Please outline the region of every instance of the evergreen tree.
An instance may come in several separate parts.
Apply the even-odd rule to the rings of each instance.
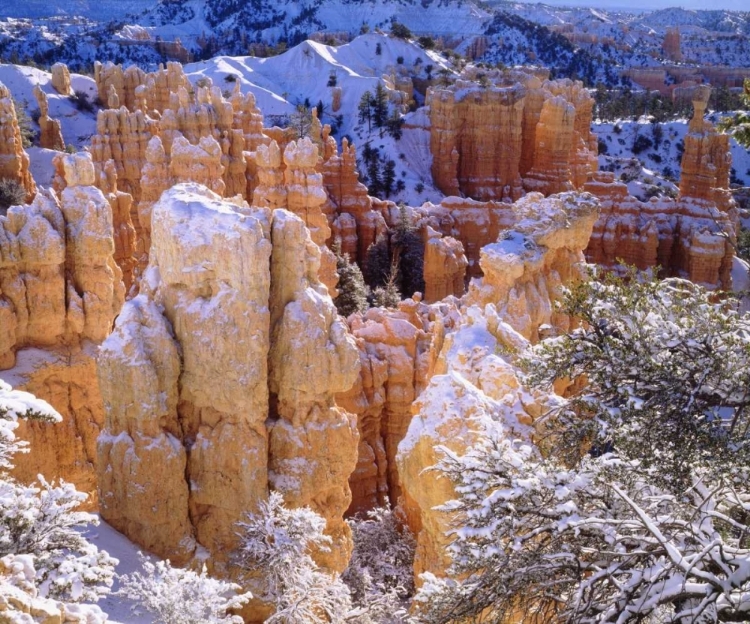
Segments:
[[[358,117],[359,123],[363,123],[366,121],[368,125],[368,132],[371,132],[372,112],[372,106],[373,98],[372,93],[368,90],[362,94],[358,107]]]
[[[334,243],[333,250],[337,260],[337,271],[339,278],[337,288],[339,293],[334,302],[338,311],[342,316],[347,317],[356,312],[365,312],[368,306],[367,297],[367,290],[361,270],[356,263],[351,262],[348,254],[341,252],[341,242],[338,238]]]
[[[388,118],[388,95],[386,90],[382,83],[378,83],[372,102],[372,120],[375,127],[380,129],[380,136],[383,137],[383,129]]]
[[[369,180],[368,191],[370,195],[379,196],[382,191],[382,184],[380,172],[380,163],[378,158],[371,158],[367,166],[367,173]]]
[[[582,321],[581,326],[530,347],[520,360],[527,372],[526,383],[549,391],[556,379],[586,379],[530,426],[520,423],[511,410],[499,409],[474,420],[481,434],[463,456],[447,452],[437,467],[455,483],[458,499],[442,507],[462,523],[452,534],[450,575],[459,582],[427,577],[416,603],[424,606],[416,621],[423,623],[514,620],[572,624],[656,623],[673,624],[746,621],[750,606],[750,526],[748,514],[750,457],[750,332],[750,317],[738,314],[733,304],[685,280],[643,281],[633,272],[624,279],[609,276],[575,285],[564,297],[560,312]]]
[[[391,254],[389,236],[386,234],[382,234],[377,237],[376,241],[369,246],[366,253],[364,268],[364,276],[367,284],[373,289],[384,286],[388,280],[389,275],[391,271]]]
[[[298,104],[295,111],[290,118],[290,126],[294,129],[297,140],[298,139],[309,136],[312,125],[312,114],[309,108],[303,104]]]
[[[402,136],[402,128],[404,121],[397,109],[394,109],[386,122],[386,128],[389,134],[396,140],[400,140]]]
[[[395,162],[389,158],[385,163],[382,176],[382,189],[386,199],[392,193],[396,178]]]
[[[747,111],[750,109],[750,79],[744,80],[744,87],[742,96],[742,100],[746,110],[737,114],[734,118],[724,118],[719,125],[719,129],[726,131],[732,134],[736,141],[750,150],[750,112]]]
[[[424,292],[424,243],[418,230],[411,222],[407,213],[405,205],[401,204],[400,209],[400,219],[393,239],[395,251],[394,255],[398,262],[400,280],[398,284],[401,293],[406,296],[410,296],[417,292]]]
[[[373,305],[378,307],[393,308],[397,307],[402,298],[398,286],[399,276],[398,265],[394,262],[392,264],[386,280],[383,286],[376,287],[373,291]]]

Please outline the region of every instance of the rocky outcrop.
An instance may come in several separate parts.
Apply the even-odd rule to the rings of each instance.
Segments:
[[[357,350],[318,276],[320,251],[300,219],[287,211],[248,207],[242,200],[227,201],[201,185],[181,183],[164,193],[152,211],[152,245],[148,268],[141,282],[141,294],[125,304],[114,331],[102,346],[98,369],[107,422],[98,443],[101,516],[135,542],[161,556],[183,564],[207,549],[214,569],[223,570],[237,541],[235,524],[266,497],[269,486],[282,492],[288,505],[308,505],[325,516],[334,547],[320,562],[334,570],[344,569],[352,544],[342,516],[350,501],[347,479],[354,468],[358,438],[355,419],[336,406],[332,397],[352,385],[358,374]]]
[[[51,68],[51,83],[56,92],[65,96],[69,96],[72,91],[70,73],[67,66],[63,63],[55,63]]]
[[[679,62],[683,60],[683,57],[681,49],[681,37],[679,27],[672,28],[667,28],[664,38],[662,49],[666,58],[672,61]]]
[[[269,386],[272,409],[269,430],[269,484],[282,493],[287,504],[293,506],[309,506],[327,520],[327,532],[334,540],[331,552],[318,555],[318,560],[330,569],[341,571],[347,566],[351,551],[350,529],[342,518],[351,501],[348,479],[354,470],[357,459],[358,431],[355,417],[335,405],[334,395],[349,389],[358,377],[360,363],[355,345],[319,279],[320,248],[312,242],[302,220],[285,211],[276,211],[273,216],[272,239],[270,308],[271,312],[271,343],[269,357]]]
[[[430,306],[412,298],[401,302],[397,310],[371,309],[363,316],[355,315],[349,318],[350,329],[357,341],[361,366],[360,376],[350,390],[337,396],[337,402],[348,411],[356,414],[360,435],[356,469],[350,479],[352,498],[349,514],[367,511],[375,507],[396,503],[401,493],[401,483],[395,459],[398,446],[405,435],[412,417],[412,404],[426,386],[432,375],[435,361],[442,344],[446,327],[450,327],[457,316],[454,305],[443,303]]]
[[[33,92],[39,108],[40,114],[39,118],[37,122],[40,128],[40,147],[48,149],[63,151],[65,148],[60,122],[59,120],[54,120],[49,117],[49,107],[47,97],[39,85],[35,85]]]
[[[695,112],[686,135],[679,194],[676,200],[655,198],[645,203],[629,196],[625,185],[615,181],[613,174],[601,172],[583,187],[601,199],[602,209],[586,253],[589,260],[609,268],[616,268],[625,262],[643,269],[659,266],[662,275],[683,277],[711,288],[731,289],[731,270],[738,213],[729,189],[729,170],[731,166],[728,137],[718,133],[703,117],[710,90],[704,86],[696,90]]]
[[[114,162],[110,160],[105,165],[100,175],[98,186],[105,194],[112,209],[112,215],[115,247],[114,258],[122,272],[125,291],[129,291],[134,282],[136,263],[136,235],[131,216],[133,199],[131,195],[118,190],[116,168]]]
[[[121,65],[94,63],[94,75],[100,100],[105,103],[109,103],[111,96],[118,106],[124,106],[130,110],[155,111],[162,114],[169,105],[171,94],[177,92],[179,88],[189,88],[189,82],[180,63],[168,62],[165,68],[162,64],[155,72],[147,73],[136,66],[131,66],[125,69]]]
[[[427,204],[423,206],[424,214],[419,221],[420,226],[433,228],[445,237],[453,237],[461,243],[468,262],[465,273],[470,277],[480,277],[482,274],[479,262],[481,248],[496,241],[501,231],[513,226],[516,221],[513,205],[496,201],[483,202],[455,197],[446,197],[439,205]]]
[[[424,274],[425,288],[424,299],[429,303],[439,301],[449,296],[461,297],[464,293],[464,286],[467,262],[461,242],[451,237],[443,237],[437,232],[427,226],[424,256]]]
[[[41,191],[29,206],[12,208],[0,219],[0,374],[19,388],[34,392],[62,414],[64,422],[55,426],[23,423],[20,435],[50,452],[18,456],[15,475],[23,481],[34,481],[37,474],[69,480],[83,491],[95,493],[94,442],[104,419],[93,367],[94,347],[109,334],[113,320],[122,305],[124,294],[120,271],[114,260],[114,235],[110,203],[96,186],[94,167],[88,154],[61,156],[61,162],[67,185],[58,198],[53,191]]]
[[[553,303],[559,296],[560,286],[581,278],[583,251],[597,217],[597,202],[593,196],[567,193],[545,199],[540,194],[530,194],[515,206],[520,219],[516,227],[483,250],[481,260],[484,277],[470,289],[456,329],[446,335],[429,384],[413,405],[414,414],[405,437],[399,445],[396,460],[403,490],[400,508],[418,540],[414,568],[416,575],[426,571],[442,575],[450,563],[448,547],[452,516],[436,508],[456,496],[449,480],[428,469],[438,462],[442,447],[461,454],[482,434],[481,419],[488,416],[509,423],[509,435],[520,435],[518,429],[531,424],[554,398],[532,394],[523,388],[513,366],[513,356],[538,337],[541,325],[551,324],[560,330],[567,330],[569,319],[553,313]]]
[[[355,147],[349,144],[345,137],[342,141],[340,154],[332,137],[325,137],[322,169],[324,186],[332,206],[331,214],[333,235],[342,239],[342,251],[362,265],[369,245],[375,242],[378,236],[386,231],[386,224],[382,214],[373,209],[372,199],[367,195],[367,189],[359,180],[357,168]]]
[[[469,95],[451,88],[431,89],[428,94],[431,122],[431,152],[433,156],[433,178],[437,187],[447,195],[465,195],[479,200],[502,199],[518,199],[522,193],[519,165],[522,141],[522,125],[525,90],[520,84],[504,87],[478,88]]]
[[[10,91],[0,82],[0,179],[9,179],[17,182],[25,189],[27,203],[32,200],[36,192],[36,186],[29,170],[29,155],[24,151],[21,134],[17,119],[14,103]]]
[[[590,130],[593,100],[581,83],[568,80],[550,81],[531,73],[490,71],[480,76],[473,67],[451,86],[430,88],[426,101],[430,108],[430,146],[434,184],[446,195],[461,195],[478,200],[517,200],[525,190],[535,190],[548,194],[581,187],[597,164],[596,140]]]
[[[535,129],[534,165],[523,180],[527,189],[541,192],[547,195],[573,189],[569,155],[573,141],[573,134],[576,114],[575,107],[561,96],[556,96],[544,101],[538,122]]]
[[[93,136],[90,149],[97,172],[101,174],[107,162],[113,161],[116,169],[119,190],[129,193],[133,198],[136,205],[141,199],[141,173],[145,163],[146,149],[151,138],[159,132],[157,123],[140,111],[132,112],[123,107],[116,110],[100,110],[97,119],[97,134]],[[136,212],[132,212],[132,220],[137,232],[140,232],[140,225]]]

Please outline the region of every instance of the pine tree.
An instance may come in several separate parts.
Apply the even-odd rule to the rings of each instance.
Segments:
[[[418,230],[410,221],[405,204],[400,205],[400,219],[393,237],[394,249],[394,257],[398,263],[400,279],[398,283],[400,291],[404,296],[410,296],[417,292],[424,292],[424,243]]]
[[[398,265],[394,262],[392,265],[386,281],[383,286],[376,287],[373,291],[373,305],[378,307],[393,308],[397,307],[402,298],[398,286],[399,276]]]
[[[378,83],[375,94],[372,100],[372,120],[375,127],[380,129],[380,136],[383,137],[383,129],[388,118],[388,95],[386,90],[382,83]]]
[[[356,263],[351,262],[348,254],[342,252],[340,238],[334,242],[333,250],[337,260],[337,271],[339,278],[337,288],[339,293],[334,302],[338,311],[342,316],[347,317],[356,312],[364,312],[368,308],[367,295],[367,289],[362,272]]]
[[[377,237],[377,240],[368,247],[366,254],[364,268],[364,276],[367,284],[373,289],[384,286],[388,280],[389,275],[391,271],[391,254],[389,236],[386,234],[382,234]]]
[[[390,196],[393,190],[396,178],[395,165],[395,161],[388,159],[385,164],[382,176],[382,189],[386,198]]]
[[[402,136],[402,128],[404,121],[397,109],[394,109],[386,122],[386,127],[389,134],[396,140],[400,140]]]
[[[723,131],[726,131],[732,134],[736,141],[750,150],[750,114],[747,109],[750,109],[750,79],[744,80],[744,87],[742,96],[742,100],[746,110],[739,113],[733,118],[724,118],[718,127]]]
[[[380,172],[380,162],[378,158],[372,158],[367,165],[367,173],[369,180],[368,191],[370,195],[379,196],[382,191],[382,184]]]
[[[365,91],[362,95],[358,107],[358,115],[359,123],[363,123],[367,120],[368,128],[368,132],[371,132],[372,112],[372,105],[373,97],[371,91]]]

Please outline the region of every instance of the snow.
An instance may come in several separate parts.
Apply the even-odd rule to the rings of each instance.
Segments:
[[[116,570],[118,576],[135,572],[143,572],[143,566],[138,556],[139,548],[124,536],[104,521],[100,521],[98,526],[91,526],[84,532],[84,536],[101,550],[105,550],[113,557],[119,560]],[[147,614],[136,615],[131,611],[135,603],[127,597],[108,594],[97,603],[100,608],[109,615],[109,620],[115,624],[119,622],[126,624],[152,624],[153,618]],[[116,592],[119,587],[119,582],[116,577],[112,590]],[[157,561],[152,556],[151,560]]]
[[[34,86],[38,84],[47,95],[50,118],[61,120],[64,142],[80,148],[89,142],[90,138],[96,131],[96,114],[79,112],[69,97],[58,93],[52,86],[50,73],[31,67],[7,64],[0,64],[0,82],[7,86],[16,100],[25,105],[28,113],[38,108],[33,93]],[[74,91],[85,91],[93,102],[97,93],[93,78],[77,74],[71,74],[71,86]]]
[[[684,138],[687,133],[688,120],[684,119],[656,124],[644,119],[634,121],[618,121],[614,123],[603,123],[595,122],[592,126],[592,130],[606,146],[606,154],[599,155],[600,170],[614,170],[617,178],[624,174],[628,178],[634,178],[629,186],[629,193],[641,199],[647,199],[645,192],[653,186],[662,186],[662,193],[669,189],[676,192],[676,186],[664,178],[679,180],[682,153],[678,146],[684,143]],[[730,149],[732,157],[732,168],[738,181],[745,186],[750,186],[750,152],[737,143],[734,139],[730,139]],[[635,155],[632,148],[637,137],[642,136],[654,142],[653,128],[658,125],[662,130],[662,138],[658,147],[654,145]],[[640,168],[631,166],[631,162],[635,157],[640,163]]]

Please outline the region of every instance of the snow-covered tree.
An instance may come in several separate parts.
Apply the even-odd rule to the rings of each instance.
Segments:
[[[337,264],[336,268],[339,278],[337,289],[339,293],[334,302],[338,311],[342,316],[347,317],[356,312],[364,312],[368,309],[367,294],[367,288],[362,273],[357,264],[351,261],[348,254],[343,252],[341,248],[341,240],[337,238],[333,246],[333,252],[336,256]]]
[[[407,621],[407,604],[414,591],[413,572],[415,541],[406,528],[401,526],[390,509],[379,508],[369,512],[363,517],[356,517],[348,521],[352,531],[354,547],[349,565],[341,577],[349,588],[355,605],[360,608],[360,622],[371,622],[379,624],[396,624]]]
[[[325,519],[308,508],[289,509],[284,506],[282,495],[272,491],[267,502],[260,503],[258,514],[248,514],[245,522],[239,523],[241,542],[236,558],[236,565],[261,581],[263,591],[255,597],[275,606],[275,613],[266,620],[267,624],[333,624],[348,621],[352,611],[349,590],[337,575],[320,570],[311,555],[317,551],[326,552],[332,540],[324,534]]]
[[[743,88],[742,101],[746,110],[737,112],[734,116],[723,119],[719,125],[719,129],[726,131],[734,136],[737,141],[746,148],[750,148],[750,79],[745,79]]]
[[[613,278],[579,284],[566,295],[563,310],[585,322],[569,334],[543,341],[527,354],[528,382],[548,388],[554,379],[586,377],[586,383],[561,406],[525,428],[502,413],[484,419],[482,441],[460,456],[446,450],[439,468],[453,480],[459,497],[444,507],[458,518],[451,547],[454,563],[448,580],[428,575],[417,597],[420,622],[455,622],[481,616],[481,622],[499,622],[512,614],[514,621],[594,623],[664,622],[687,623],[746,621],[750,618],[750,465],[748,461],[748,407],[750,403],[750,320],[737,314],[732,305],[684,280],[639,282],[632,273],[625,281]]]
[[[242,588],[237,584],[215,579],[208,576],[205,565],[200,573],[191,570],[172,567],[168,560],[153,563],[146,557],[139,553],[143,573],[137,572],[120,577],[120,588],[116,593],[136,601],[134,611],[146,610],[153,616],[155,624],[243,624],[242,616],[229,614],[230,610],[240,608],[253,597],[249,592],[242,592]]]
[[[58,423],[62,418],[50,405],[28,393],[13,390],[0,380],[0,557],[13,556],[31,556],[30,564],[35,570],[35,584],[40,596],[75,602],[82,601],[95,601],[108,592],[113,580],[116,560],[87,541],[78,530],[86,526],[98,523],[96,516],[83,512],[75,511],[87,497],[70,484],[62,482],[55,487],[40,476],[38,485],[22,485],[8,474],[15,452],[28,452],[28,444],[16,438],[15,431],[19,418]]]

